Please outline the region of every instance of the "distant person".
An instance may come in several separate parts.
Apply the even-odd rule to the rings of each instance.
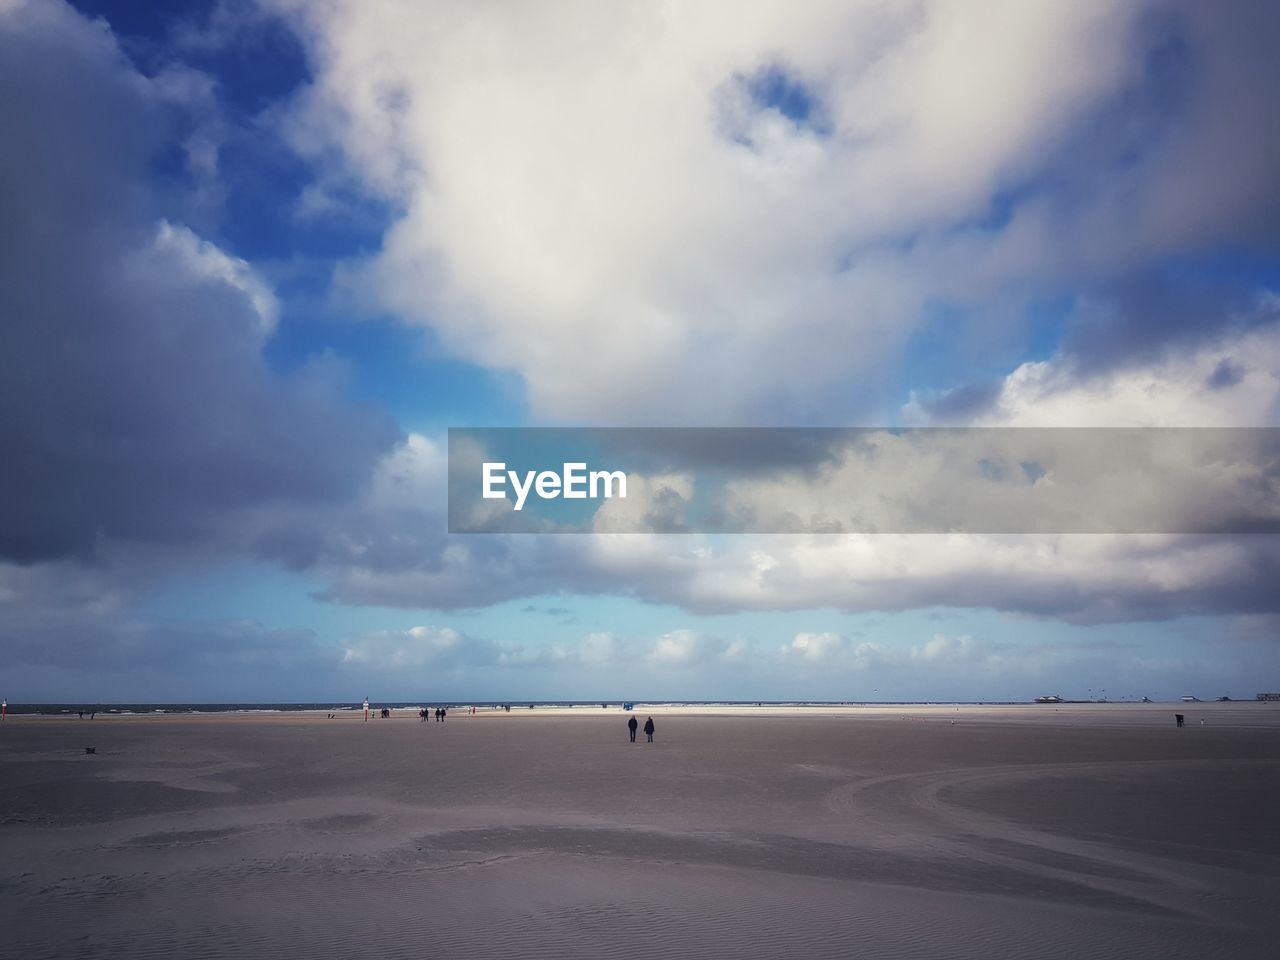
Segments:
[[[1177,727],[1183,727],[1185,719],[1183,714],[1175,714],[1175,718]]]
[[[643,728],[647,738],[647,742],[653,742],[653,738],[655,730],[655,725],[652,717],[648,717]]]
[[[447,719],[447,708],[441,707],[440,710],[440,716],[441,722],[445,722]]]
[[[7,715],[7,699],[2,699],[4,700],[0,700],[0,720],[3,720]]]
[[[369,717],[369,701],[366,695],[364,699],[363,704],[364,721],[368,723]]]
[[[636,733],[639,725],[635,716],[633,714],[628,721],[627,725],[629,730],[630,742],[636,742]]]

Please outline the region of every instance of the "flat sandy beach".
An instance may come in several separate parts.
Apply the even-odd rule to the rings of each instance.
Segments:
[[[421,722],[407,711],[366,723],[356,714],[266,714],[69,718],[9,717],[0,727],[0,953],[16,957],[792,957],[1265,957],[1276,950],[1274,914],[1280,906],[1280,703],[1005,707],[639,708],[657,722],[656,742],[630,745],[619,709],[453,711],[445,723]]]

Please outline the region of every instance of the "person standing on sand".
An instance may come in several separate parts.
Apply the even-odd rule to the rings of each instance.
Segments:
[[[655,730],[655,725],[651,716],[647,718],[647,719],[643,729],[647,737],[647,742],[653,742],[653,738]]]
[[[368,723],[369,717],[369,701],[367,695],[364,699],[363,703],[364,721]]]
[[[0,720],[4,719],[7,715],[7,699],[2,699],[4,700],[0,700]]]
[[[628,721],[627,725],[629,730],[630,742],[636,742],[636,732],[639,725],[635,716],[633,715]]]

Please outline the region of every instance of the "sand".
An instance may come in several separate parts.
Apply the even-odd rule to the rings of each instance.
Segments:
[[[19,957],[725,957],[1264,957],[1276,951],[1273,914],[1280,906],[1280,704],[1235,704],[865,708],[640,708],[658,723],[656,743],[630,745],[618,710],[454,711],[443,725],[402,714],[387,720],[317,714],[6,719],[0,734],[0,955]],[[1187,728],[1174,727],[1173,712],[1188,714]]]

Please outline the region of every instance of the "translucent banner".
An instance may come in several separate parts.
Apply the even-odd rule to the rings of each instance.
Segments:
[[[1280,532],[1280,431],[1273,428],[454,428],[449,431],[449,528],[451,533],[1187,533],[1226,534]]]

